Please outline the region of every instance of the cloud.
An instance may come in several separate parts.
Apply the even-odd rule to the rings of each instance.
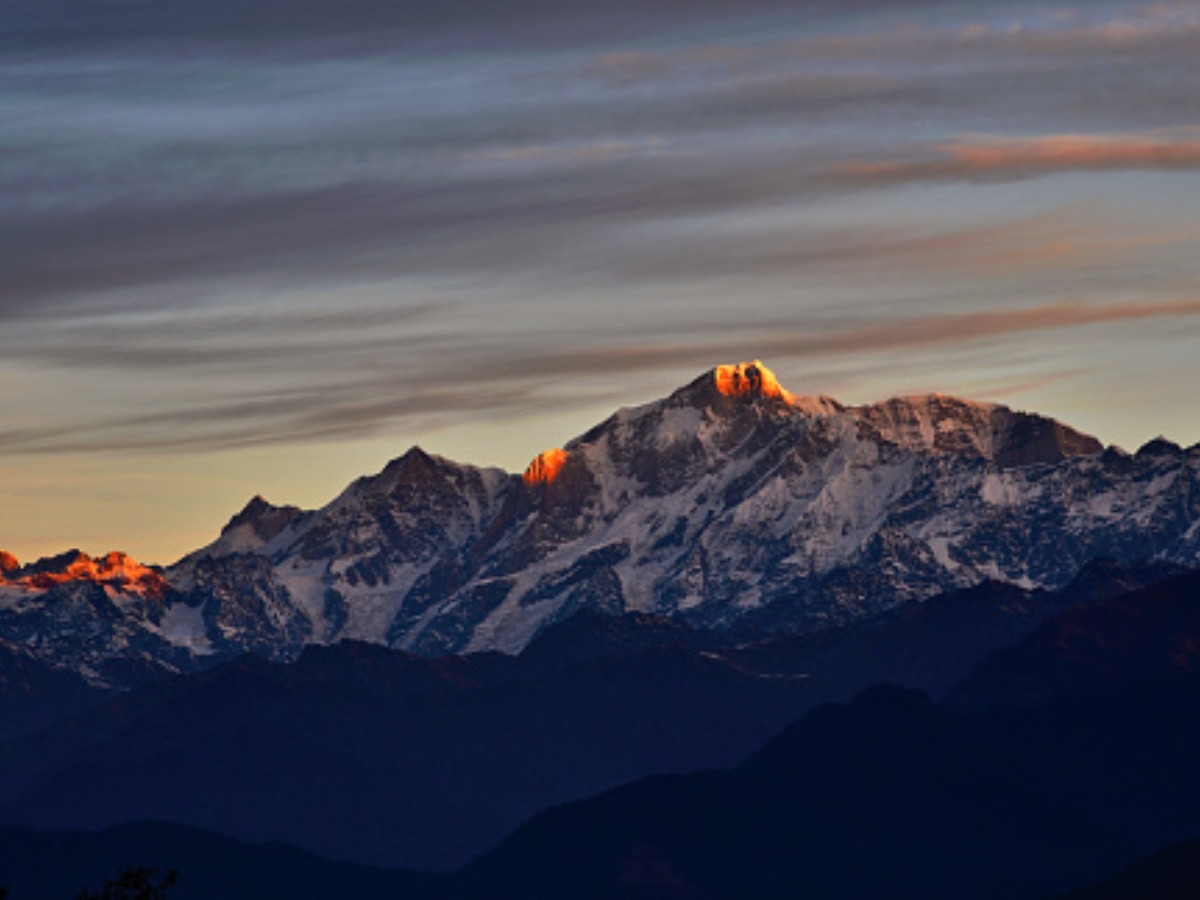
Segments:
[[[614,139],[500,146],[464,153],[463,159],[488,164],[562,165],[583,164],[628,159],[694,156],[698,152],[671,145],[662,138],[653,137],[639,140],[620,140]]]
[[[537,344],[495,340],[469,354],[444,355],[415,346],[390,367],[374,365],[339,378],[310,379],[279,390],[247,383],[239,393],[220,400],[210,398],[122,415],[82,416],[73,421],[0,430],[0,451],[12,454],[95,452],[196,452],[262,445],[362,437],[401,425],[409,430],[429,430],[473,417],[539,414],[577,408],[584,397],[591,403],[624,399],[630,379],[708,368],[736,358],[763,358],[767,360],[861,358],[933,347],[968,347],[980,341],[1095,325],[1200,317],[1200,299],[1182,299],[1105,305],[1066,301],[1013,309],[994,308],[971,313],[900,317],[842,326],[744,328],[734,335],[726,322],[681,329],[670,341],[641,342],[631,333],[615,344],[577,336],[569,346],[548,350]]]
[[[360,379],[352,384],[310,384],[280,393],[250,392],[250,396],[200,403],[125,416],[84,417],[68,424],[16,427],[0,430],[0,451],[12,454],[79,453],[193,453],[336,439],[345,440],[373,435],[386,425],[400,420],[417,429],[435,428],[462,414],[487,415],[499,410],[526,410],[534,396],[528,389],[509,385],[491,386],[479,384],[415,385],[407,379]],[[537,398],[538,405],[553,408],[550,398]]]
[[[835,356],[897,351],[912,348],[967,343],[998,337],[1109,323],[1200,316],[1200,299],[1187,299],[1102,305],[1066,301],[1015,309],[994,309],[970,313],[917,316],[837,328],[807,328],[798,333],[779,333],[785,329],[730,339],[642,344],[631,342],[618,347],[576,348],[569,353],[554,353],[497,362],[480,373],[489,378],[540,377],[553,374],[586,376],[670,369],[690,365],[705,367],[725,360],[731,349],[740,349],[742,358],[782,358]]]
[[[584,66],[586,76],[625,92],[632,102],[669,92],[703,94],[703,108],[751,118],[767,115],[803,122],[829,115],[841,123],[870,115],[876,124],[908,130],[918,117],[940,116],[959,132],[999,120],[1012,127],[1040,130],[1049,120],[1080,129],[1112,128],[1116,123],[1158,128],[1195,120],[1200,79],[1200,13],[1194,8],[1097,4],[1090,8],[1077,6],[1056,17],[1034,6],[1027,12],[1019,6],[965,8],[960,16],[932,16],[881,27],[783,34],[773,39],[596,53]],[[826,111],[821,106],[822,96],[837,105]]]
[[[629,246],[614,265],[628,265],[627,277],[685,279],[731,276],[760,277],[776,274],[833,275],[859,280],[894,280],[898,272],[913,280],[971,277],[1010,278],[1035,272],[1058,271],[1080,274],[1096,268],[1131,267],[1177,249],[1192,255],[1200,238],[1200,228],[1158,226],[1141,222],[1133,234],[1128,221],[1113,221],[1112,212],[1099,203],[1085,203],[1009,220],[938,228],[915,223],[871,223],[819,227],[806,223],[777,224],[757,230],[742,225],[725,230],[715,226],[703,234],[681,229],[682,235],[665,228],[652,247]]]
[[[436,4],[418,0],[174,0],[170,5],[117,0],[100,4],[90,0],[7,0],[0,48],[61,47],[84,48],[171,44],[189,46],[203,43],[236,41],[256,45],[295,41],[327,44],[348,40],[377,46],[478,47],[580,46],[602,39],[644,38],[646,34],[723,21],[735,17],[726,0],[613,0],[601,5],[583,0],[459,0]],[[737,16],[788,15],[819,21],[850,15],[936,10],[952,5],[948,0],[843,0],[835,11],[819,0],[744,0],[735,6]]]
[[[404,179],[266,194],[237,194],[197,199],[178,206],[107,205],[85,210],[63,210],[37,216],[0,215],[0,260],[6,276],[0,284],[0,319],[46,313],[46,302],[71,305],[74,296],[95,311],[136,301],[123,288],[228,280],[286,286],[360,282],[418,275],[518,270],[527,274],[560,266],[585,267],[595,245],[588,238],[618,225],[752,205],[808,189],[793,159],[765,162],[743,171],[730,170],[727,160],[684,156],[594,160],[584,168],[531,168],[515,175],[503,172],[434,181]],[[184,293],[182,305],[195,302]]]
[[[587,50],[558,55],[452,55],[356,54],[354,43],[331,43],[320,63],[211,42],[174,55],[164,35],[191,40],[155,5],[118,5],[94,38],[130,17],[161,39],[105,56],[87,48],[12,57],[0,73],[0,268],[0,319],[128,308],[154,291],[160,306],[186,308],[199,296],[229,288],[363,282],[444,274],[554,279],[632,271],[607,253],[661,221],[716,213],[733,216],[762,205],[796,203],[913,180],[1013,179],[1051,172],[1191,168],[1196,144],[1185,137],[1118,133],[1128,122],[1144,129],[1200,117],[1200,55],[1178,49],[1200,32],[1165,8],[1098,23],[1091,19],[1016,29],[970,22],[970,14],[996,16],[994,4],[967,4],[965,24],[858,28],[896,7],[934,22],[951,16],[941,4],[861,2],[822,21],[822,35],[742,45],[718,45],[604,56]],[[336,31],[404,16],[409,5],[359,0],[341,17],[322,21],[325,0],[310,0],[281,18],[277,49],[309,18]],[[21,8],[52,36],[69,34],[96,15],[82,0],[48,0]],[[1065,124],[1099,145],[1091,151],[1051,146],[1052,138],[940,141],[948,129],[1032,133]],[[207,27],[236,33],[257,16],[282,9],[264,0],[246,6],[218,0]],[[498,18],[491,5],[469,3],[454,13],[412,7],[413,29]],[[1019,55],[1050,39],[1076,47],[1072,54],[1042,53],[1034,66]],[[594,78],[597,67],[613,72],[647,70],[638,84]],[[664,0],[646,15],[689,16],[692,5]],[[511,16],[547,11],[554,4],[522,0]],[[761,9],[809,13],[820,4],[797,7],[764,0]],[[1093,52],[1100,40],[1122,49],[1119,58]],[[909,151],[916,122],[931,138]],[[180,6],[181,23],[201,7]],[[696,14],[719,14],[715,0]]]
[[[974,341],[1009,335],[1101,324],[1200,315],[1200,299],[1177,300],[1101,305],[1078,302],[1061,302],[1013,310],[995,310],[955,315],[921,317],[852,329],[814,339],[791,340],[784,338],[768,343],[769,350],[793,355],[806,354],[851,353]]]
[[[1200,168],[1200,137],[1164,137],[1125,135],[1072,135],[1068,134],[1026,138],[996,137],[939,145],[909,159],[849,162],[835,168],[834,175],[845,183],[876,186],[921,181],[986,180],[1015,180],[1065,172],[1097,172],[1123,170],[1189,171]]]
[[[1091,373],[1094,369],[1079,368],[1053,372],[1039,377],[1016,381],[1008,380],[981,386],[978,396],[982,399],[989,399],[1000,402],[1010,402],[1012,398],[1042,391],[1046,388],[1069,379],[1073,379]]]
[[[883,66],[939,66],[969,64],[970,68],[1070,60],[1083,62],[1102,54],[1105,66],[1129,56],[1177,57],[1182,61],[1200,45],[1200,14],[1192,4],[1123,5],[1096,3],[1094,10],[1062,8],[1059,15],[1047,15],[1041,5],[1031,4],[1027,13],[1021,4],[1007,4],[999,18],[996,6],[979,4],[959,10],[968,17],[955,21],[950,17],[909,19],[875,28],[730,43],[707,43],[659,49],[620,50],[595,54],[587,63],[586,71],[596,78],[623,85],[697,77],[744,78],[808,63],[861,64],[874,71]],[[988,17],[971,20],[971,13]]]
[[[1061,172],[1146,167],[1175,172],[1200,166],[1200,141],[1177,138],[1078,137],[990,140],[929,148],[902,158],[834,164],[835,149],[812,148],[760,156],[742,165],[721,150],[628,155],[584,145],[583,157],[568,165],[537,148],[512,171],[506,156],[491,168],[436,180],[408,179],[262,194],[232,194],[166,206],[116,203],[91,209],[65,209],[34,216],[0,212],[0,319],[101,314],[151,303],[160,310],[191,308],[199,297],[239,286],[258,291],[477,274],[510,279],[635,278],[820,266],[882,259],[996,270],[1006,264],[1045,266],[1094,258],[1095,252],[1130,252],[1138,243],[1098,234],[1093,223],[1051,223],[1016,232],[1005,224],[945,231],[865,225],[722,234],[685,227],[687,218],[724,214],[914,181],[1009,180]],[[1150,224],[1140,235],[1141,246],[1187,239],[1177,228]]]

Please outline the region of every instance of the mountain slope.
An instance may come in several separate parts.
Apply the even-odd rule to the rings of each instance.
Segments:
[[[0,880],[14,900],[58,900],[77,896],[84,887],[94,889],[129,864],[163,870],[179,870],[180,883],[168,893],[172,900],[259,900],[272,897],[307,898],[352,897],[360,899],[426,896],[436,881],[428,876],[385,871],[362,865],[322,859],[299,849],[278,844],[244,844],[214,833],[163,822],[146,822],[112,827],[99,832],[47,832],[24,828],[0,827]]]

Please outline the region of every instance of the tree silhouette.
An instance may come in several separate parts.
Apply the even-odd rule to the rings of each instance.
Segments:
[[[155,880],[158,870],[152,868],[131,866],[124,869],[114,878],[107,879],[99,890],[84,890],[78,894],[76,900],[165,900],[168,890],[179,881],[179,873],[173,869],[168,870]]]

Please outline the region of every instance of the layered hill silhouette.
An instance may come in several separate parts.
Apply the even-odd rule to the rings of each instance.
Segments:
[[[1172,570],[1159,565],[1124,568],[1110,561],[1094,564],[1069,588],[1048,594],[990,583],[896,611],[876,621],[815,635],[738,640],[663,617],[632,615],[613,617],[584,612],[548,630],[516,658],[497,653],[427,658],[356,642],[309,648],[293,663],[279,665],[250,655],[210,671],[111,695],[89,712],[0,750],[0,818],[47,827],[95,827],[150,818],[174,820],[252,840],[285,840],[334,857],[428,869],[449,869],[482,852],[539,810],[645,776],[735,765],[801,714],[820,703],[848,699],[871,683],[892,681],[943,696],[988,653],[1022,639],[1050,616],[1167,577]]]
[[[75,897],[85,888],[95,888],[122,868],[134,864],[163,872],[173,868],[181,874],[180,883],[169,891],[170,900],[257,900],[274,897],[316,898],[352,897],[358,900],[394,900],[398,898],[435,896],[436,880],[426,875],[381,870],[359,864],[331,861],[283,844],[246,844],[215,833],[164,822],[148,822],[112,827],[99,832],[69,831],[50,832],[18,827],[0,827],[0,885],[8,889],[10,900],[60,900]]]
[[[486,887],[523,896],[640,897],[1041,897],[1105,875],[1200,832],[1200,682],[1189,654],[1191,621],[1200,602],[1200,577],[1189,575],[1097,604],[1077,607],[1052,620],[1013,650],[998,652],[955,692],[953,705],[939,707],[921,693],[894,687],[871,688],[846,706],[826,706],[811,712],[741,766],[730,771],[648,779],[602,796],[541,814],[460,875],[463,891],[481,897]],[[1175,856],[1152,867],[1159,884],[1194,878]],[[1050,670],[1060,674],[1049,691],[1028,694],[1029,678]],[[1050,636],[1086,635],[1085,648]],[[977,678],[990,688],[978,693]]]
[[[357,642],[308,649],[296,662],[280,666],[249,655],[222,667],[115,696],[90,712],[0,750],[0,814],[6,821],[54,827],[91,827],[150,818],[172,819],[252,840],[286,840],[337,858],[441,869],[464,863],[544,806],[583,796],[651,772],[692,770],[735,763],[810,705],[810,690],[801,676],[765,677],[675,640],[669,623],[573,622],[561,639],[551,632],[520,659],[493,654],[431,660]]]
[[[1037,898],[1093,884],[1077,897],[1136,896],[1137,885],[1153,885],[1157,896],[1183,896],[1193,877],[1185,846],[1120,875],[1121,871],[1200,834],[1200,680],[1173,635],[1184,635],[1200,589],[1200,575],[1189,573],[1117,596],[1085,601],[1051,617],[1014,648],[995,652],[939,705],[919,691],[893,686],[872,687],[847,704],[819,705],[735,768],[649,778],[538,814],[499,845],[454,874],[427,880],[391,875],[404,897],[759,897]],[[217,839],[162,826],[203,880],[228,863],[229,848]],[[63,837],[10,831],[32,849],[10,869],[21,877]],[[592,659],[605,658],[609,637],[622,644],[629,623],[610,623],[579,643]],[[1071,673],[1049,692],[1031,696],[1025,676],[1057,666]],[[286,878],[295,858],[280,849],[274,864]],[[111,832],[72,840],[110,848]],[[1086,648],[1047,636],[1089,634]],[[466,678],[456,660],[443,675],[442,683]],[[560,649],[542,656],[550,672],[562,662]],[[987,693],[968,693],[967,687],[986,676]],[[361,662],[352,657],[346,671],[362,679]],[[325,896],[299,886],[290,896]],[[659,622],[650,629],[673,632],[677,626]],[[437,690],[424,673],[419,690]],[[315,651],[335,655],[354,646]]]

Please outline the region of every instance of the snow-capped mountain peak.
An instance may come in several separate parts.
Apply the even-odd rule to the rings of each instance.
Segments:
[[[735,415],[749,406],[765,410],[776,415],[787,417],[799,413],[809,415],[829,415],[845,410],[840,403],[826,396],[810,396],[795,394],[784,387],[772,371],[759,360],[717,365],[664,400],[650,406],[688,405],[726,415]]]
[[[1155,442],[1132,457],[1050,418],[933,393],[849,408],[830,398],[795,395],[758,361],[714,367],[662,400],[619,411],[575,439],[537,456],[521,475],[456,463],[414,447],[373,475],[359,478],[324,508],[307,512],[255,498],[227,524],[215,542],[181,560],[165,574],[173,592],[156,608],[126,603],[113,615],[146,617],[114,633],[143,653],[210,654],[249,648],[276,658],[294,655],[306,644],[357,638],[430,654],[468,650],[519,651],[541,631],[581,610],[667,614],[706,628],[810,629],[867,617],[892,607],[991,579],[1027,587],[1059,588],[1092,559],[1103,556],[1127,562],[1150,558],[1190,565],[1200,562],[1200,450]],[[60,584],[34,604],[32,587],[0,591],[0,622],[15,633],[38,635],[60,619]],[[92,642],[89,663],[126,651]],[[30,573],[1,560],[9,586]],[[84,621],[92,607],[76,605],[71,614]],[[140,628],[150,636],[139,644],[129,636]]]
[[[771,397],[791,403],[793,395],[782,387],[773,372],[756,359],[754,362],[720,365],[713,370],[714,383],[718,392],[725,396]]]

